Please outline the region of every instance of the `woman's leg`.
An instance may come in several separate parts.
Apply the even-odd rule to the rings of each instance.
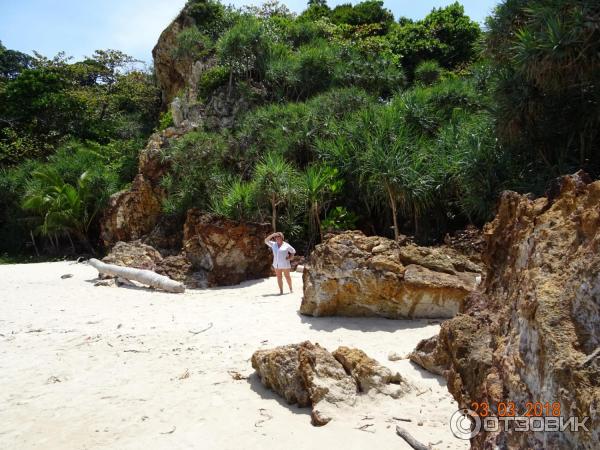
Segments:
[[[283,269],[283,273],[290,290],[290,292],[293,292],[292,286],[292,282],[290,273],[290,269]]]
[[[275,269],[277,279],[278,287],[279,285],[280,294],[283,294],[283,284],[282,273],[282,269]]]

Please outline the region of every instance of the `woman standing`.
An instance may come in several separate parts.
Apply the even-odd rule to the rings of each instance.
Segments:
[[[284,275],[291,293],[293,291],[292,286],[292,282],[290,273],[291,269],[290,259],[296,252],[294,248],[289,243],[285,242],[283,233],[277,232],[267,236],[264,242],[269,247],[270,247],[273,253],[273,267],[275,270],[277,278],[277,282],[280,290],[280,295],[283,295],[283,277]]]

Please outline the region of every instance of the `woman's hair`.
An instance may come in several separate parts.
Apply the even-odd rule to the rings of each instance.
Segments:
[[[282,240],[284,240],[284,234],[281,232],[277,232],[275,236],[275,238],[280,237],[281,237]]]

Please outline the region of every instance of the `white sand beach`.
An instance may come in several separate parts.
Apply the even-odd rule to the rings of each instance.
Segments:
[[[453,438],[447,421],[458,406],[447,391],[442,378],[431,375],[406,360],[388,362],[389,351],[407,355],[420,340],[436,334],[440,325],[431,321],[399,321],[382,319],[316,318],[298,315],[302,289],[301,274],[293,274],[296,293],[278,296],[275,279],[258,280],[231,287],[188,291],[184,294],[169,294],[144,288],[94,286],[98,272],[83,263],[59,262],[38,264],[0,266],[0,448],[5,449],[281,449],[339,448],[344,449],[406,449],[410,448],[395,432],[396,423],[403,425],[416,439],[437,449],[468,448],[468,442]],[[394,371],[398,371],[417,387],[412,394],[396,400],[386,397],[362,397],[355,407],[342,411],[325,427],[313,427],[310,422],[310,409],[287,405],[279,396],[263,387],[249,364],[254,350],[304,341],[317,342],[331,351],[341,345],[358,347]],[[393,417],[412,420],[401,423]],[[74,275],[62,280],[62,274]]]

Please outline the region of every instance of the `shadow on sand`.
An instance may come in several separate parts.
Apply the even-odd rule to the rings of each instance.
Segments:
[[[308,407],[300,407],[296,404],[289,404],[280,396],[263,385],[257,373],[255,372],[246,379],[250,387],[250,389],[259,395],[264,400],[274,400],[282,406],[290,410],[292,413],[302,415],[308,416],[308,423],[310,423],[310,419],[311,409]]]
[[[143,285],[131,285],[123,283],[123,284],[116,285],[110,286],[111,285],[106,286],[98,285],[98,287],[117,287],[122,289],[126,289],[142,291],[151,292],[159,292],[168,294],[171,292],[164,291],[147,286]],[[88,279],[83,281],[96,285],[96,283],[104,281],[110,281],[110,279],[105,279],[95,278],[93,279]]]
[[[310,328],[318,331],[333,332],[340,328],[365,332],[388,332],[392,333],[397,331],[422,328],[432,324],[439,323],[438,321],[423,319],[416,320],[402,319],[393,319],[366,317],[351,317],[331,316],[319,317],[307,316],[297,312],[301,322],[309,324]]]
[[[262,283],[265,279],[266,278],[258,278],[260,279],[256,279],[244,281],[238,284],[226,286],[219,286],[206,288],[209,290],[214,291],[229,290],[242,288],[252,286],[256,284]]]
[[[424,369],[416,363],[409,361],[411,366],[418,371],[420,376],[422,379],[435,380],[439,386],[446,387],[447,383],[443,376],[432,373]]]

